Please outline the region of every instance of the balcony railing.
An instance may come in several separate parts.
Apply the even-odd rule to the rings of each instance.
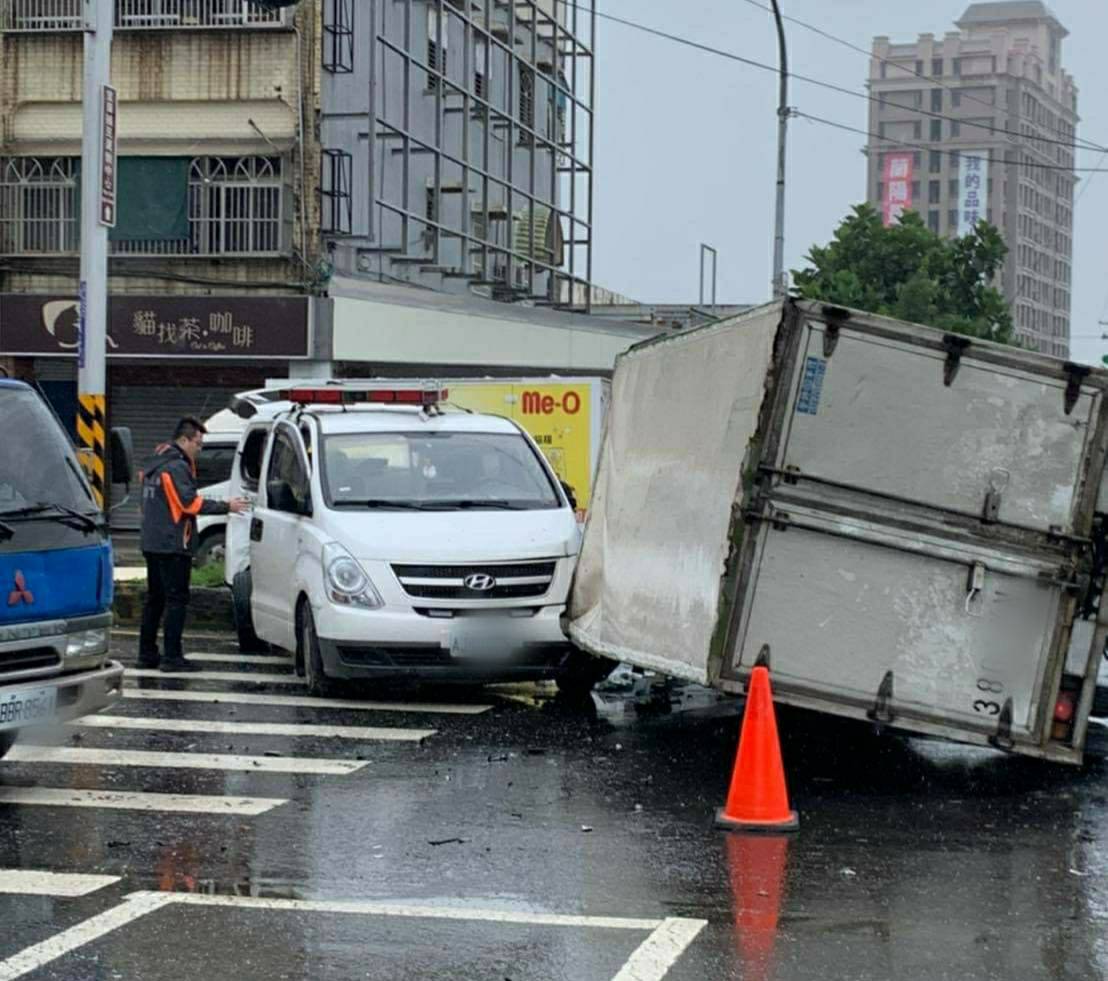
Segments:
[[[247,0],[115,0],[115,29],[121,30],[244,29],[286,27],[286,10],[267,10]],[[32,33],[81,31],[83,0],[0,0],[0,31]]]
[[[117,256],[242,257],[274,257],[287,254],[291,237],[290,188],[283,182],[281,158],[255,157],[202,157],[191,160],[187,193],[187,228],[182,237],[150,241],[110,241],[110,253]],[[80,231],[77,158],[0,157],[0,256],[63,256],[78,254]]]

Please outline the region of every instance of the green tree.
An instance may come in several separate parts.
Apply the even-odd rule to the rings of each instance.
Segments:
[[[806,259],[810,267],[793,273],[800,296],[933,326],[941,329],[1001,343],[1014,343],[1011,313],[1001,292],[993,284],[1003,265],[1008,250],[997,228],[982,220],[970,235],[947,240],[928,229],[917,212],[904,212],[899,223],[885,227],[877,210],[869,204],[857,205],[837,229],[830,245],[813,247]]]

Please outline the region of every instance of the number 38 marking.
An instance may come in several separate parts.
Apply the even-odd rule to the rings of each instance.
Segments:
[[[994,695],[1001,695],[1004,691],[1004,686],[1002,682],[986,678],[978,678],[976,684],[977,691]],[[997,701],[982,699],[978,699],[973,702],[973,707],[976,712],[996,717],[1001,711],[1001,706]]]

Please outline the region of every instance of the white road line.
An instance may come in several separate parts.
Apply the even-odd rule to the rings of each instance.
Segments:
[[[0,893],[47,896],[58,898],[69,898],[85,896],[121,880],[119,876],[62,873],[19,869],[0,869]]]
[[[20,744],[12,748],[5,758],[5,762],[144,767],[178,769],[194,769],[270,773],[328,775],[346,775],[362,768],[367,764],[357,761],[310,758],[276,757],[182,752],[165,752],[61,746],[57,747]]]
[[[306,684],[305,680],[293,674],[270,674],[257,672],[212,671],[188,672],[164,672],[159,669],[149,669],[127,668],[124,676],[128,678],[154,678],[205,681],[244,682],[302,687]]]
[[[386,702],[315,698],[308,696],[187,690],[138,689],[124,687],[123,697],[128,699],[264,705],[351,710],[470,715],[482,714],[492,709],[491,705]]]
[[[96,808],[158,812],[221,814],[248,816],[259,815],[287,802],[283,799],[269,798],[234,797],[110,791],[36,787],[25,788],[11,787],[0,787],[0,805],[11,804]]]
[[[449,906],[425,906],[372,901],[269,899],[258,897],[188,893],[173,893],[174,901],[188,905],[235,907],[264,910],[330,913],[406,918],[476,921],[511,924],[621,930],[654,931],[664,926],[667,920],[514,911],[476,908],[467,905]]]
[[[423,729],[283,723],[229,722],[198,719],[165,719],[142,717],[91,715],[68,724],[75,727],[209,733],[236,735],[269,735],[293,737],[336,738],[369,741],[419,742],[436,734],[437,730]]]
[[[273,656],[207,653],[191,653],[186,655],[186,660],[198,662],[208,662],[264,665],[276,668],[287,668],[291,671],[293,667],[293,661],[290,657]]]
[[[85,945],[94,941],[152,911],[173,901],[173,893],[139,893],[133,895],[120,904],[37,944],[30,946],[0,963],[0,981],[13,981]]]
[[[706,920],[675,918],[666,918],[634,952],[612,981],[661,981],[682,954],[707,924]]]
[[[287,911],[516,924],[520,925],[640,931],[651,932],[612,981],[660,981],[706,924],[703,920],[668,918],[664,920],[512,911],[457,906],[446,907],[400,904],[377,901],[322,901],[180,893],[139,892],[132,894],[121,904],[25,950],[0,963],[0,981],[12,981],[155,910],[171,904],[211,907],[233,907],[273,911]]]

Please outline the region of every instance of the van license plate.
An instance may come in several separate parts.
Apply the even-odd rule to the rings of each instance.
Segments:
[[[494,625],[463,622],[452,625],[450,637],[450,653],[453,658],[484,660],[505,660],[511,658],[518,648],[518,643],[504,622]]]
[[[53,686],[22,690],[0,695],[0,731],[53,721],[56,711],[57,691]]]

